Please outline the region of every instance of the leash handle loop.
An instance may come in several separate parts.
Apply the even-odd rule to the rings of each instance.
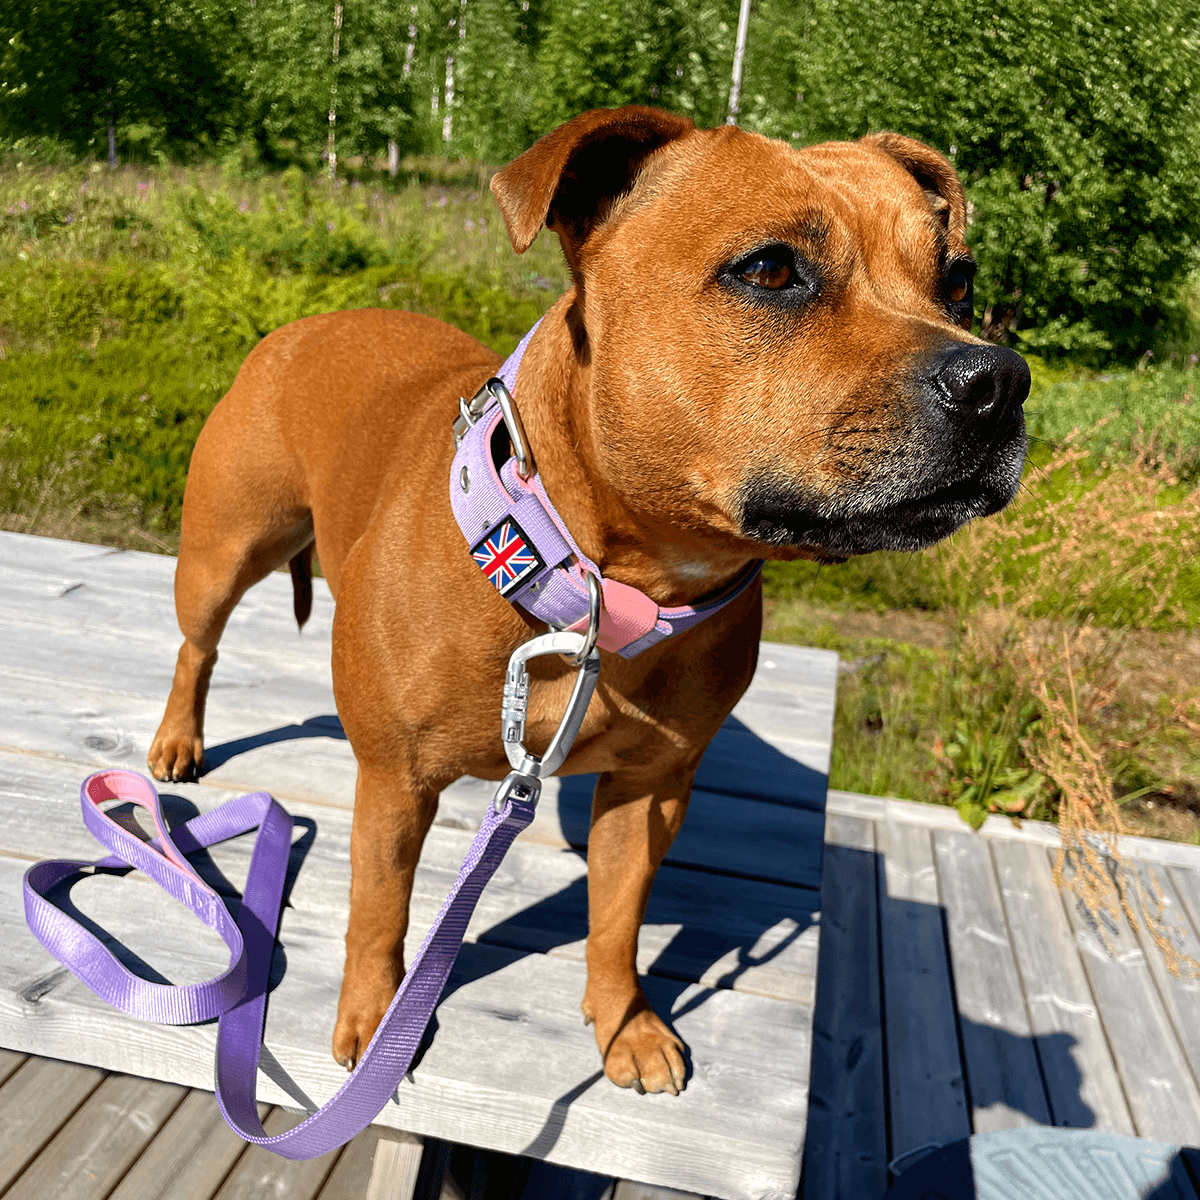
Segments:
[[[446,983],[479,896],[517,834],[531,822],[541,783],[537,777],[510,773],[486,811],[456,881],[359,1063],[332,1099],[293,1129],[274,1136],[266,1134],[256,1112],[256,1082],[272,956],[290,855],[293,820],[266,792],[239,797],[168,832],[153,783],[132,771],[114,770],[90,775],[81,788],[84,822],[111,855],[94,863],[63,859],[36,864],[26,872],[23,886],[27,923],[40,942],[101,998],[130,1015],[160,1023],[185,1024],[219,1018],[215,1070],[216,1097],[229,1125],[245,1140],[294,1161],[319,1157],[350,1140],[373,1120],[403,1081]],[[46,893],[87,868],[125,870],[135,865],[218,932],[230,948],[231,966],[221,975],[202,984],[177,986],[149,982],[129,972],[98,937],[76,922]],[[221,899],[186,861],[185,855],[248,831],[258,827],[245,890],[235,923]],[[151,811],[159,837],[145,843],[97,807],[109,799],[143,805]]]

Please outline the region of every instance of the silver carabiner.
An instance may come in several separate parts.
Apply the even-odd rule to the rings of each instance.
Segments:
[[[600,670],[599,653],[584,634],[567,631],[557,631],[536,637],[517,648],[510,658],[505,680],[502,710],[502,738],[507,757],[516,774],[540,779],[555,772],[566,759],[582,725]],[[562,721],[542,756],[531,754],[523,744],[528,707],[529,679],[526,663],[529,659],[550,654],[567,654],[583,658]]]

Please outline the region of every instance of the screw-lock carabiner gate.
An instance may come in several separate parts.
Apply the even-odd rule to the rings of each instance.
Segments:
[[[600,671],[600,657],[593,640],[581,632],[557,631],[536,637],[520,646],[511,656],[505,680],[501,722],[502,736],[506,755],[513,769],[501,784],[494,801],[497,811],[513,789],[531,792],[535,802],[543,778],[557,770],[566,759],[582,725]],[[526,664],[530,659],[551,654],[583,656],[565,713],[545,752],[539,756],[528,751],[523,743],[528,708],[529,678]]]

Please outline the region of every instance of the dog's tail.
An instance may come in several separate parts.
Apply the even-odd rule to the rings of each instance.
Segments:
[[[293,609],[298,626],[301,630],[311,615],[313,595],[312,584],[312,563],[315,544],[311,542],[288,561],[293,585]]]

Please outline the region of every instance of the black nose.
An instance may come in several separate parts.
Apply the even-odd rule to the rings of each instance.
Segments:
[[[957,345],[943,352],[927,375],[938,398],[953,410],[973,413],[980,418],[998,417],[1012,406],[1022,404],[1028,395],[1030,384],[1030,372],[1025,360],[1008,348],[991,345]]]

